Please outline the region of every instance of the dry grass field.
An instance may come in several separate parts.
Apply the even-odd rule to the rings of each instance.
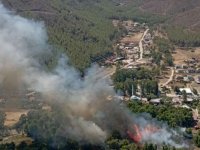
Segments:
[[[139,32],[141,33],[137,33],[128,37],[128,36],[123,38],[121,41],[121,42],[126,43],[131,43],[132,42],[138,44],[141,39],[143,35],[143,33]]]
[[[182,64],[184,61],[185,60],[193,58],[199,58],[200,60],[200,48],[196,48],[192,50],[190,50],[176,49],[176,53],[174,55],[173,53],[174,63],[177,64]]]
[[[5,112],[6,114],[6,119],[4,125],[8,127],[10,127],[17,123],[19,120],[22,114],[27,114],[28,112],[28,110],[15,110],[11,111],[7,111]]]

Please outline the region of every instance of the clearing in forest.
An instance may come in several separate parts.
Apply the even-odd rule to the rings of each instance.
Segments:
[[[135,43],[139,43],[143,35],[143,32],[138,32],[140,33],[136,33],[133,35],[127,36],[122,39],[121,42],[124,43],[131,43],[131,42]]]
[[[6,119],[4,123],[5,126],[10,127],[12,126],[18,122],[21,116],[21,115],[29,113],[28,112],[28,110],[15,110],[11,111],[5,111],[6,117]]]

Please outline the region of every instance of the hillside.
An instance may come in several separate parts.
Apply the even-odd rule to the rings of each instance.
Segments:
[[[13,0],[2,0],[3,4],[11,10],[23,16],[37,20],[42,20],[46,25],[49,36],[49,42],[56,46],[59,50],[66,52],[69,57],[71,61],[70,62],[79,69],[82,70],[87,67],[88,67],[95,57],[100,55],[104,56],[109,55],[112,49],[112,43],[118,34],[117,30],[112,27],[112,22],[103,17],[103,14],[98,13],[102,11],[98,6],[92,6],[97,4],[97,2],[83,2],[67,0],[68,1],[56,0],[52,1],[40,0],[27,1],[21,0],[17,1]],[[88,11],[91,6],[99,9]]]
[[[51,43],[59,49],[58,51],[62,50],[68,55],[71,63],[77,68],[82,71],[87,67],[93,62],[97,61],[102,58],[109,56],[113,52],[112,45],[116,40],[122,34],[123,30],[117,28],[113,28],[112,23],[112,18],[121,19],[133,19],[137,21],[154,23],[159,21],[161,17],[153,16],[144,13],[140,14],[137,7],[141,2],[137,0],[133,1],[125,0],[127,1],[115,0],[110,1],[106,0],[84,0],[86,1],[78,0],[68,0],[64,1],[60,0],[34,0],[30,1],[24,0],[2,0],[2,2],[6,7],[20,15],[37,20],[42,20],[46,24],[49,37],[49,42]]]
[[[6,7],[20,15],[37,20],[42,20],[46,24],[49,37],[49,42],[53,44],[58,50],[57,52],[64,51],[69,57],[71,63],[77,68],[82,71],[92,63],[97,61],[112,54],[112,45],[119,36],[123,34],[123,29],[113,28],[112,23],[112,19],[132,19],[141,22],[146,22],[150,24],[165,23],[172,25],[185,26],[196,31],[200,25],[200,16],[198,12],[200,11],[200,1],[194,0],[189,1],[187,0],[136,0],[110,0],[112,1],[104,0],[53,0],[34,0],[30,1],[26,0],[2,0],[2,2]]]
[[[169,150],[192,149],[196,146],[200,147],[200,90],[199,86],[200,78],[200,57],[196,57],[200,52],[194,47],[200,47],[200,35],[190,30],[197,28],[198,21],[193,21],[194,18],[187,16],[199,11],[195,0],[188,4],[185,0],[181,2],[168,0],[59,0],[0,0],[5,6],[0,5],[0,80],[0,150],[42,149],[50,150]],[[100,67],[91,64],[98,62]],[[185,27],[181,26],[184,22]]]
[[[200,25],[200,17],[199,13],[200,9],[200,1],[196,0],[189,0],[191,1],[185,0],[144,0],[143,1],[140,6],[140,10],[144,12],[149,12],[153,14],[157,14],[161,15],[166,16],[170,19],[169,20],[168,22],[176,25],[183,25],[190,28],[197,30]]]

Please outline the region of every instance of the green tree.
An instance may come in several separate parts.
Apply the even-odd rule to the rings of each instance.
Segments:
[[[187,94],[185,90],[182,91],[183,102],[187,102]]]
[[[153,144],[147,144],[147,142],[144,146],[143,150],[157,150],[157,146]]]
[[[193,92],[195,95],[199,95],[197,90],[194,88],[193,87]]]
[[[197,135],[194,136],[194,142],[197,147],[200,147],[200,132],[198,132]]]
[[[3,112],[0,112],[0,129],[4,129],[4,124],[6,116],[7,115]]]

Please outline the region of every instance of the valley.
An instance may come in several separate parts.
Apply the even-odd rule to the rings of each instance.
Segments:
[[[187,1],[169,0],[162,1],[158,0],[84,0],[35,0],[31,1],[21,0],[2,0],[3,5],[0,5],[0,88],[0,149],[10,150],[33,149],[46,149],[55,150],[59,149],[82,150],[173,150],[199,149],[200,145],[200,120],[199,116],[200,108],[200,75],[200,62],[199,9],[200,3],[196,0]]]

